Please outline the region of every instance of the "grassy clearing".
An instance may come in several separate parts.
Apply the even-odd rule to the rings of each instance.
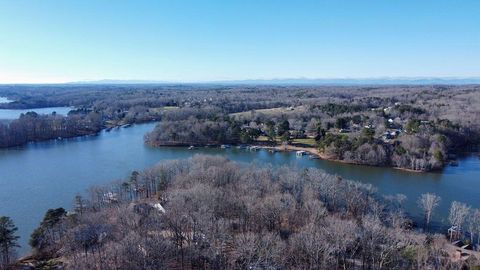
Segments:
[[[177,106],[165,106],[163,107],[149,108],[149,110],[156,113],[166,110],[172,110],[179,109],[179,107]]]
[[[295,144],[299,144],[304,145],[308,147],[312,147],[314,148],[316,147],[316,143],[314,139],[312,138],[306,138],[302,139],[291,139],[293,140],[289,143],[295,145]],[[268,142],[268,137],[263,135],[261,136],[259,136],[256,141],[259,142]],[[275,143],[277,144],[281,144],[281,138],[277,136],[275,139]]]
[[[269,116],[285,114],[289,114],[295,112],[303,111],[306,109],[302,106],[298,106],[300,107],[295,107],[293,110],[286,107],[282,107],[266,109],[253,110],[255,113],[259,114],[263,114]],[[229,115],[234,117],[247,116],[251,114],[252,110],[251,111],[247,111],[229,114]]]
[[[263,136],[259,136],[256,141],[260,142],[264,142],[268,141],[268,137],[266,136],[261,135]]]
[[[307,145],[311,147],[316,147],[316,144],[315,139],[311,138],[306,138],[304,139],[294,139],[292,140],[292,144],[300,144]]]
[[[172,110],[177,109],[180,107],[176,106],[164,106],[163,109],[166,110]]]

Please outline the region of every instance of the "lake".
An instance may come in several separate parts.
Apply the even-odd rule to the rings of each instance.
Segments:
[[[295,153],[278,152],[274,153],[262,150],[256,152],[240,149],[203,148],[195,150],[169,147],[161,148],[151,148],[143,144],[143,135],[154,128],[154,122],[125,128],[115,129],[109,132],[102,131],[99,135],[29,144],[23,147],[0,150],[0,214],[12,217],[19,229],[18,233],[21,237],[21,254],[26,253],[29,249],[27,244],[30,233],[36,228],[47,209],[59,207],[71,208],[75,194],[86,191],[88,187],[127,177],[134,170],[140,170],[163,160],[187,158],[197,153],[223,155],[238,162],[255,162],[260,165],[271,164],[275,166],[290,165],[301,167],[315,167],[346,178],[372,184],[383,194],[403,193],[408,197],[406,207],[412,217],[417,220],[422,220],[416,202],[420,194],[428,192],[436,193],[442,197],[442,201],[433,218],[437,226],[446,220],[447,211],[452,200],[456,200],[464,202],[475,207],[480,207],[480,159],[473,155],[460,159],[458,167],[447,167],[443,172],[427,173],[413,173],[393,169],[351,165],[321,160],[315,160],[304,157],[296,157]]]
[[[65,115],[67,115],[69,111],[75,109],[71,107],[51,107],[49,108],[43,108],[21,109],[0,109],[0,120],[11,120],[18,119],[22,113],[24,114],[28,112],[34,111],[38,114],[50,114],[54,112],[58,114]],[[0,102],[1,104],[1,99]]]

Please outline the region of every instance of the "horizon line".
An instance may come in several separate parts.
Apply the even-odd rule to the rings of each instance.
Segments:
[[[455,84],[455,82],[459,82],[463,84],[476,84],[480,83],[480,76],[382,76],[380,77],[342,77],[320,78],[297,77],[289,78],[268,78],[246,79],[229,79],[207,80],[186,80],[182,81],[178,80],[161,80],[139,79],[109,79],[87,80],[56,82],[0,82],[0,85],[94,85],[137,84],[313,84],[317,83],[324,84],[340,84],[344,83],[357,84],[369,83],[374,82],[373,84],[400,84],[404,83],[411,84],[419,83],[417,84],[440,83]]]

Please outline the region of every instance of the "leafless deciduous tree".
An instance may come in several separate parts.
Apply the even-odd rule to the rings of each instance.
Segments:
[[[424,214],[425,222],[425,230],[428,230],[431,219],[432,213],[433,215],[434,210],[439,204],[441,199],[440,196],[438,196],[432,193],[425,193],[427,194],[422,194],[419,199],[418,202],[419,207],[421,208]]]
[[[475,243],[475,236],[477,239],[477,245],[480,245],[480,209],[474,209],[468,219],[468,227],[470,234],[471,239],[471,243]]]
[[[69,269],[264,269],[402,269],[429,268],[433,269],[458,268],[460,264],[449,259],[445,242],[433,235],[428,235],[408,229],[401,207],[403,196],[397,195],[387,201],[377,195],[371,186],[340,178],[312,168],[304,170],[287,167],[261,167],[241,165],[221,157],[197,155],[190,159],[164,162],[142,172],[135,173],[137,182],[131,189],[143,190],[144,185],[155,179],[156,183],[149,192],[139,192],[134,196],[114,196],[122,190],[123,181],[113,183],[109,186],[93,189],[91,201],[85,202],[83,209],[77,208],[75,213],[61,218],[58,225],[62,228],[62,234],[46,242],[43,256],[59,256]]]
[[[452,226],[452,228],[456,226],[455,230],[451,230],[450,236],[451,240],[455,237],[461,232],[463,228],[461,227],[463,226],[470,211],[470,207],[463,203],[457,201],[453,201],[451,205],[449,214],[448,219],[450,223]],[[457,232],[455,235],[455,231]]]

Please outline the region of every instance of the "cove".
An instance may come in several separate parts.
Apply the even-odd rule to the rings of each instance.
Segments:
[[[417,199],[423,193],[432,192],[441,196],[442,200],[433,218],[433,226],[446,226],[446,219],[451,201],[458,200],[474,207],[480,207],[480,159],[475,154],[459,159],[459,167],[446,167],[442,172],[415,173],[386,168],[351,165],[329,161],[309,159],[305,157],[296,157],[295,153],[283,152],[271,153],[265,150],[251,151],[240,149],[201,148],[194,150],[172,147],[152,148],[143,144],[143,135],[154,128],[155,123],[134,125],[129,128],[119,128],[108,131],[103,131],[97,135],[68,139],[33,143],[20,147],[0,150],[0,215],[10,216],[19,228],[20,242],[21,246],[20,253],[24,254],[29,251],[28,240],[31,232],[36,228],[47,209],[61,207],[71,209],[75,194],[85,192],[91,185],[99,185],[127,177],[134,170],[140,170],[163,160],[180,159],[187,158],[195,154],[223,155],[232,160],[247,163],[255,163],[260,166],[269,165],[275,166],[290,165],[302,168],[315,167],[345,178],[371,184],[377,188],[380,194],[390,195],[402,193],[408,197],[405,207],[411,217],[418,221],[423,220],[417,206]]]

